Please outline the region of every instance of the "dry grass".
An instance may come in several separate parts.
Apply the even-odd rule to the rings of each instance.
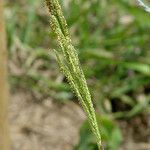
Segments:
[[[8,93],[7,76],[7,60],[6,43],[5,30],[4,26],[3,9],[3,2],[4,1],[0,0],[0,150],[8,150],[9,148],[8,127],[7,129],[7,107]]]

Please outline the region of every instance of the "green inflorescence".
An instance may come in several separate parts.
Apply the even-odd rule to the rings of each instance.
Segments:
[[[87,115],[92,131],[96,137],[99,149],[100,150],[102,149],[101,138],[100,131],[99,130],[95,112],[91,98],[91,97],[87,84],[83,71],[80,65],[77,52],[72,44],[71,39],[66,21],[64,17],[59,3],[58,0],[45,0],[46,4],[48,7],[50,15],[50,20],[51,18],[50,24],[51,28],[56,35],[57,36],[57,40],[62,51],[58,51],[54,50],[57,58],[57,61],[61,70],[64,74],[68,80],[69,83],[72,89],[78,98],[83,108]]]

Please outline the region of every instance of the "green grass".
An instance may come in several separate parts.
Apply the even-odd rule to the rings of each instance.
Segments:
[[[98,148],[99,146],[99,150],[102,150],[102,144],[101,137],[96,118],[95,112],[91,98],[91,97],[82,68],[81,68],[77,52],[72,44],[71,39],[66,21],[63,15],[59,2],[56,0],[46,0],[46,4],[49,10],[50,16],[50,24],[53,31],[56,34],[58,43],[61,49],[61,52],[57,50],[57,52],[55,49],[55,52],[60,69],[64,74],[68,80],[69,83],[73,91],[76,95],[78,97],[79,101],[87,115],[92,131],[96,137]]]
[[[150,14],[133,2],[126,0],[99,1],[81,0],[77,2],[73,0],[67,5],[62,0],[61,2],[63,11],[68,23],[68,27],[71,31],[72,41],[77,50],[79,58],[89,86],[97,113],[103,115],[112,116],[110,121],[122,119],[128,119],[141,114],[149,113],[149,104],[148,102],[150,94],[150,42]],[[57,66],[52,52],[49,52],[49,56],[47,58],[47,52],[49,48],[58,49],[56,37],[49,28],[48,16],[45,12],[44,3],[41,4],[39,1],[35,1],[35,4],[31,5],[29,0],[24,6],[19,0],[16,3],[10,4],[11,2],[7,3],[5,12],[7,21],[7,30],[8,44],[11,61],[17,53],[25,55],[26,57],[21,58],[20,67],[25,73],[22,75],[12,72],[10,79],[13,88],[20,86],[34,92],[40,93],[42,100],[45,96],[50,96],[59,102],[66,102],[69,100],[75,100],[74,96],[71,93],[65,78],[56,70]],[[18,50],[14,53],[14,48],[16,45],[16,38],[19,39],[20,44]],[[110,150],[108,141],[102,137],[106,147]],[[45,76],[44,72],[49,72],[50,76]],[[88,143],[88,139],[85,138],[83,142]],[[32,11],[27,10],[30,5]],[[115,104],[120,104],[117,108],[116,110]],[[92,144],[96,145],[95,140]],[[50,36],[52,40],[48,40]],[[39,66],[35,67],[37,63]],[[58,97],[55,95],[61,95]],[[120,108],[120,105],[124,107]]]

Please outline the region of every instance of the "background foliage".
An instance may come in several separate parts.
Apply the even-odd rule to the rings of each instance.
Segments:
[[[121,132],[116,122],[123,120],[130,120],[136,116],[140,116],[149,113],[150,91],[150,35],[150,15],[138,7],[135,1],[123,0],[122,1],[118,0],[71,0],[67,1],[61,1],[63,8],[70,30],[72,36],[72,40],[75,46],[78,50],[79,55],[93,98],[98,115],[97,115],[102,121],[100,124],[102,128],[103,138],[106,149],[116,150],[123,139]],[[47,97],[51,97],[59,103],[66,103],[70,100],[76,101],[75,100],[65,79],[60,73],[52,52],[48,49],[57,48],[54,35],[49,29],[49,19],[43,2],[34,0],[16,1],[7,1],[5,11],[7,22],[7,32],[10,62],[10,80],[13,90],[17,89],[18,87],[29,90],[39,103],[41,101]],[[79,145],[75,146],[77,150],[95,150],[96,148],[95,141],[87,127],[89,125],[85,122],[81,128]]]

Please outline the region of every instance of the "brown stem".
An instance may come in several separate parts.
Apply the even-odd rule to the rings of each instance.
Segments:
[[[7,114],[8,108],[7,110],[8,102],[8,93],[7,76],[7,59],[6,42],[6,38],[4,21],[3,12],[3,0],[0,0],[0,150],[9,150],[8,126],[7,118]]]

